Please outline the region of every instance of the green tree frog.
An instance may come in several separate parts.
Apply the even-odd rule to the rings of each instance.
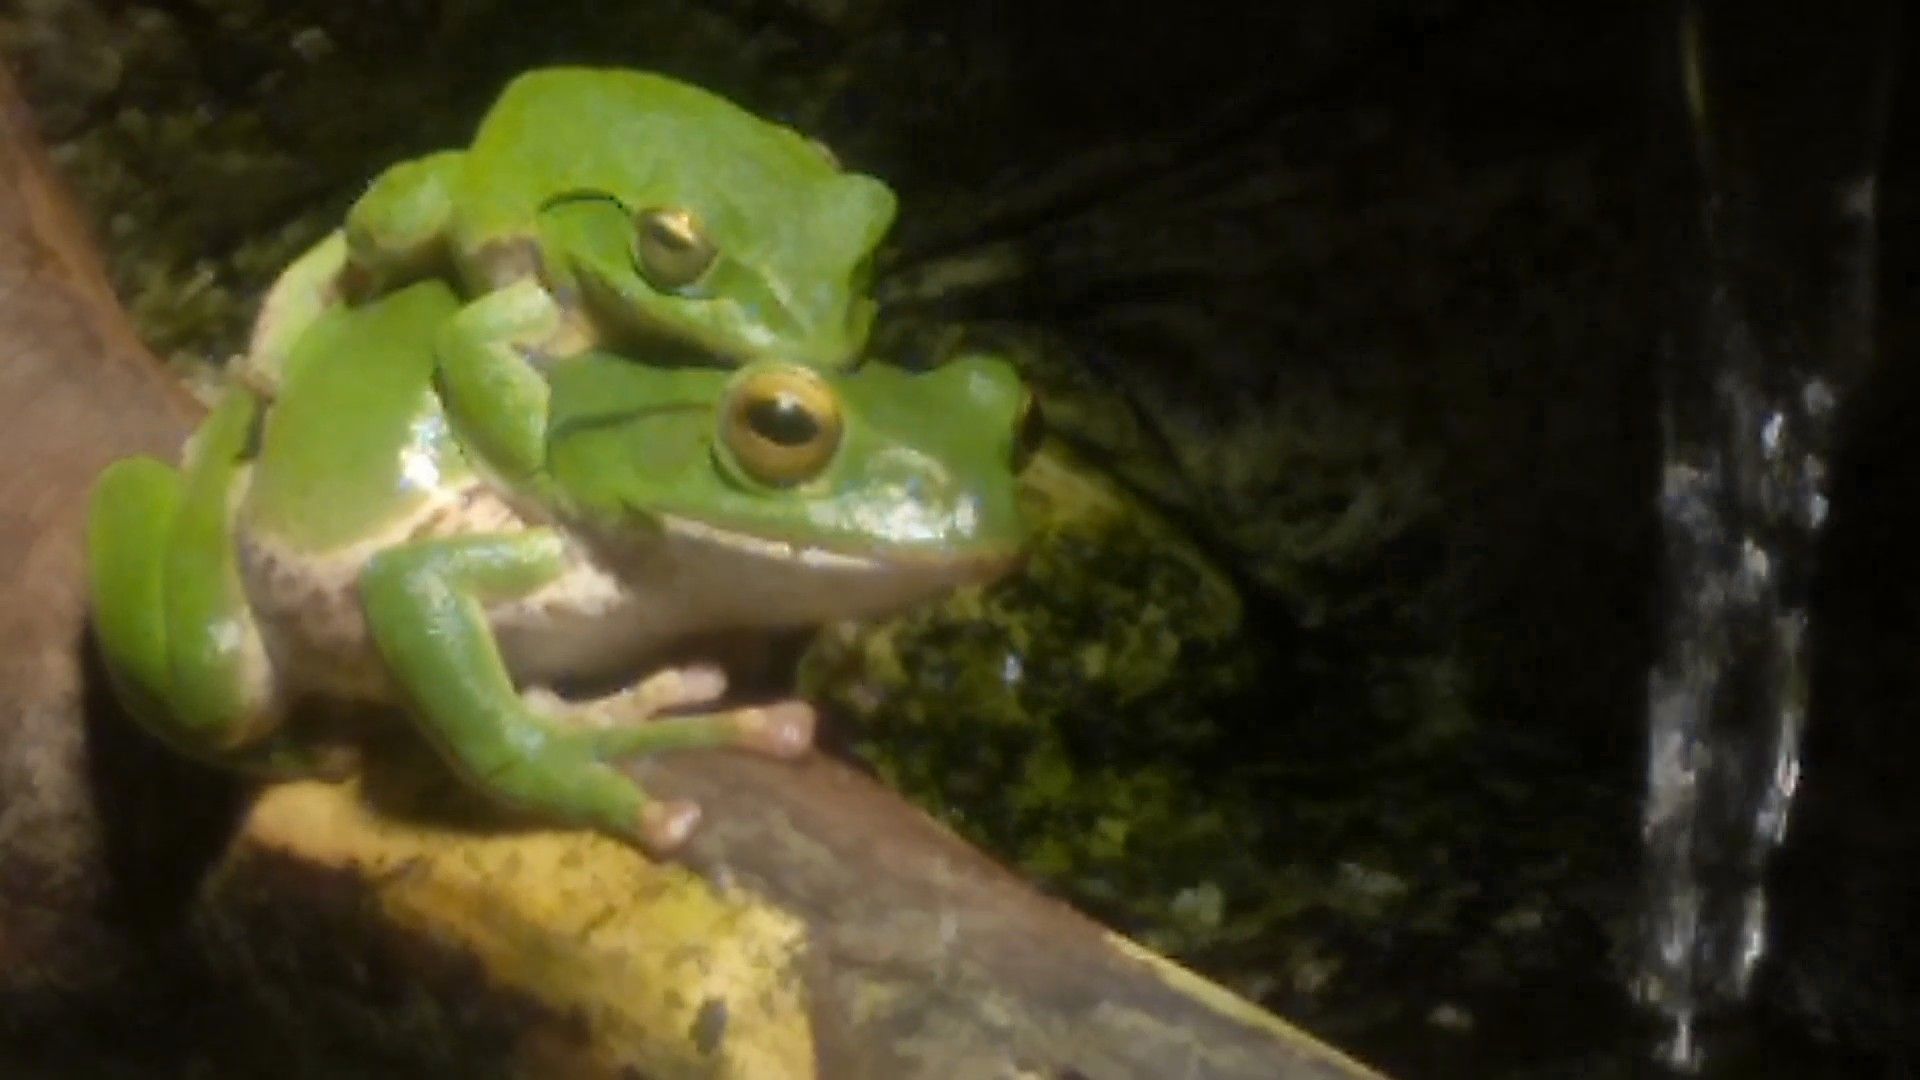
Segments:
[[[343,298],[363,300],[427,276],[450,281],[465,302],[445,320],[434,347],[482,376],[447,388],[452,406],[466,410],[478,453],[497,471],[523,477],[539,465],[538,424],[484,425],[526,408],[540,393],[540,366],[603,346],[651,362],[744,365],[767,359],[831,370],[855,364],[875,314],[867,289],[873,254],[895,216],[895,197],[879,179],[842,170],[822,145],[700,89],[652,73],[564,67],[532,71],[512,80],[483,119],[470,146],[397,164],[379,176],[351,208],[344,227],[295,262],[270,291],[241,373],[259,390],[271,395],[287,354],[316,315]],[[512,411],[495,402],[461,402],[466,395],[511,398]]]
[[[478,790],[549,822],[605,830],[664,853],[683,841],[699,815],[696,805],[651,798],[613,764],[620,758],[677,748],[730,747],[791,756],[810,746],[815,714],[799,700],[724,708],[718,667],[656,659],[713,633],[760,631],[877,614],[1009,569],[1023,544],[1015,477],[1031,442],[1031,401],[1011,367],[997,357],[966,354],[923,374],[879,364],[829,369],[774,352],[737,364],[657,364],[599,348],[554,358],[489,406],[535,435],[532,466],[508,479],[468,452],[466,425],[436,387],[493,371],[452,372],[434,346],[466,302],[452,283],[430,276],[359,303],[319,309],[287,352],[271,399],[236,380],[189,443],[178,470],[150,457],[115,462],[95,486],[88,532],[95,630],[118,691],[145,727],[199,757],[268,772],[311,769],[317,758],[292,707],[305,698],[397,703],[455,771]]]

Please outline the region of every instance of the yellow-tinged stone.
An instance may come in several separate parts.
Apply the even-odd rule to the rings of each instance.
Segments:
[[[270,853],[322,870],[343,871],[362,884],[382,923],[478,961],[490,991],[520,995],[566,1021],[564,1031],[529,1031],[518,1045],[528,1075],[642,1075],[652,1078],[802,1078],[814,1076],[814,1048],[798,964],[806,933],[801,922],[742,893],[725,895],[679,866],[653,863],[626,844],[588,833],[569,831],[484,832],[396,819],[369,807],[357,785],[303,781],[269,787],[255,803],[232,857],[208,887],[212,905],[245,869],[247,853]]]

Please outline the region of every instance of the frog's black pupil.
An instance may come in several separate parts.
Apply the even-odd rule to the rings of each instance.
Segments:
[[[781,392],[756,399],[748,405],[747,422],[757,434],[775,444],[787,447],[805,446],[817,439],[821,432],[820,423],[798,398],[786,392]]]
[[[663,221],[655,219],[648,222],[647,227],[651,239],[661,246],[677,252],[687,250],[692,246],[687,237]]]

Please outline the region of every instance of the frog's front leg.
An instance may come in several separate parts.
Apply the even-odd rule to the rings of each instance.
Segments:
[[[350,296],[365,299],[434,272],[452,272],[448,241],[453,211],[453,189],[465,155],[463,151],[443,151],[391,166],[377,177],[349,210],[344,227],[345,264],[341,272],[341,285]]]
[[[681,748],[738,747],[791,756],[811,741],[812,711],[795,703],[652,720],[651,712],[719,692],[710,676],[672,687],[655,680],[641,683],[630,696],[646,706],[637,717],[613,698],[579,707],[577,715],[548,695],[520,690],[513,682],[487,620],[486,605],[524,597],[566,572],[565,541],[553,531],[537,529],[519,533],[421,541],[382,552],[371,561],[360,579],[363,603],[373,640],[430,738],[456,770],[484,792],[549,819],[633,838],[654,852],[668,852],[684,840],[698,819],[692,803],[652,800],[629,777],[606,763],[616,758]]]
[[[452,211],[451,185],[464,154],[449,150],[393,166],[380,175],[350,209],[344,226],[321,238],[281,273],[263,299],[246,351],[230,371],[235,379],[269,401],[276,395],[287,359],[302,335],[324,311],[345,300],[362,301],[432,273],[453,273],[446,242]]]
[[[507,285],[465,306],[443,326],[436,340],[436,382],[455,429],[489,467],[510,480],[528,480],[544,465],[550,388],[539,366],[590,347],[593,337],[580,320],[535,279],[529,278]]]

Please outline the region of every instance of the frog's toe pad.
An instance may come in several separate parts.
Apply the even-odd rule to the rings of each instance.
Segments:
[[[683,800],[659,800],[649,802],[641,809],[637,826],[638,838],[649,853],[658,856],[670,855],[684,844],[699,823],[701,811],[697,804]]]
[[[601,714],[602,722],[608,725],[641,723],[659,718],[661,714],[715,701],[727,691],[728,681],[724,670],[715,665],[695,664],[658,672],[636,685],[587,706],[588,710]]]
[[[744,749],[783,758],[795,758],[812,748],[818,714],[811,705],[803,701],[792,700],[744,710],[740,714],[737,721],[739,736],[737,745]]]
[[[673,685],[666,695],[667,701],[662,707],[700,704],[717,700],[727,691],[728,681],[724,670],[716,665],[696,664],[681,668],[669,673],[673,678]]]

